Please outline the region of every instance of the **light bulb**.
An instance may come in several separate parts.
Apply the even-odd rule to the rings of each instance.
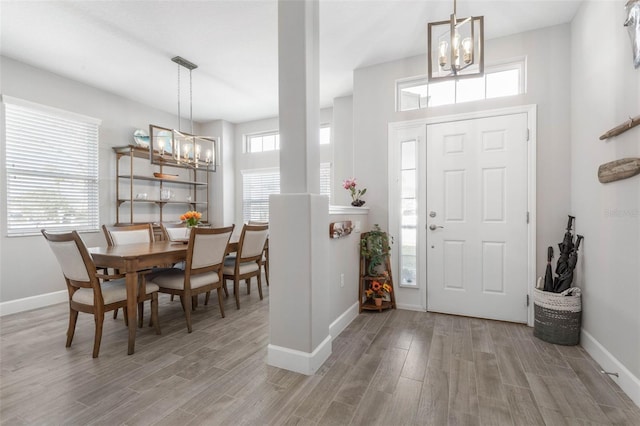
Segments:
[[[471,63],[472,61],[473,49],[473,41],[471,38],[467,37],[462,41],[463,57],[463,61],[467,64]]]
[[[447,57],[448,43],[444,40],[439,43],[439,61],[440,67],[445,67],[447,63]]]
[[[460,64],[460,37],[457,31],[456,31],[452,40],[453,46],[453,58],[452,63],[456,66],[454,67],[459,68]]]

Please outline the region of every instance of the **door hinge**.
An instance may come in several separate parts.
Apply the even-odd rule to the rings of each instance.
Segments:
[[[530,302],[529,301],[529,296],[527,293],[526,298],[526,306],[528,307]]]
[[[529,224],[530,222],[530,214],[528,211],[526,214],[526,223]]]
[[[529,128],[527,128],[526,133],[526,141],[529,141],[530,139],[530,132]]]

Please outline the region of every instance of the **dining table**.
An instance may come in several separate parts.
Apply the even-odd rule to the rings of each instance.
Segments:
[[[175,264],[186,260],[188,244],[188,238],[183,241],[158,241],[147,243],[124,244],[112,246],[90,247],[88,250],[96,267],[117,269],[121,273],[125,275],[127,298],[128,342],[128,355],[134,354],[137,322],[138,288],[139,273],[159,265]],[[239,236],[232,236],[227,248],[227,253],[237,252]]]

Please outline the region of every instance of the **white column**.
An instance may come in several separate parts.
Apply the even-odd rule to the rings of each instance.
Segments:
[[[329,271],[328,258],[328,197],[319,195],[319,118],[318,47],[318,0],[280,0],[278,4],[280,172],[281,194],[270,196],[270,342],[268,350],[268,364],[305,374],[313,374],[331,354],[331,338],[329,334],[328,283]]]

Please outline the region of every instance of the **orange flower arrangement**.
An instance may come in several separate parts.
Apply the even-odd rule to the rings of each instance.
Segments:
[[[194,227],[198,225],[202,217],[202,213],[195,211],[189,211],[181,216],[180,215],[180,220],[186,222],[187,227]]]
[[[392,288],[389,284],[380,282],[376,280],[373,280],[369,289],[365,290],[365,295],[369,298],[382,298],[385,294],[389,294],[392,292]]]

